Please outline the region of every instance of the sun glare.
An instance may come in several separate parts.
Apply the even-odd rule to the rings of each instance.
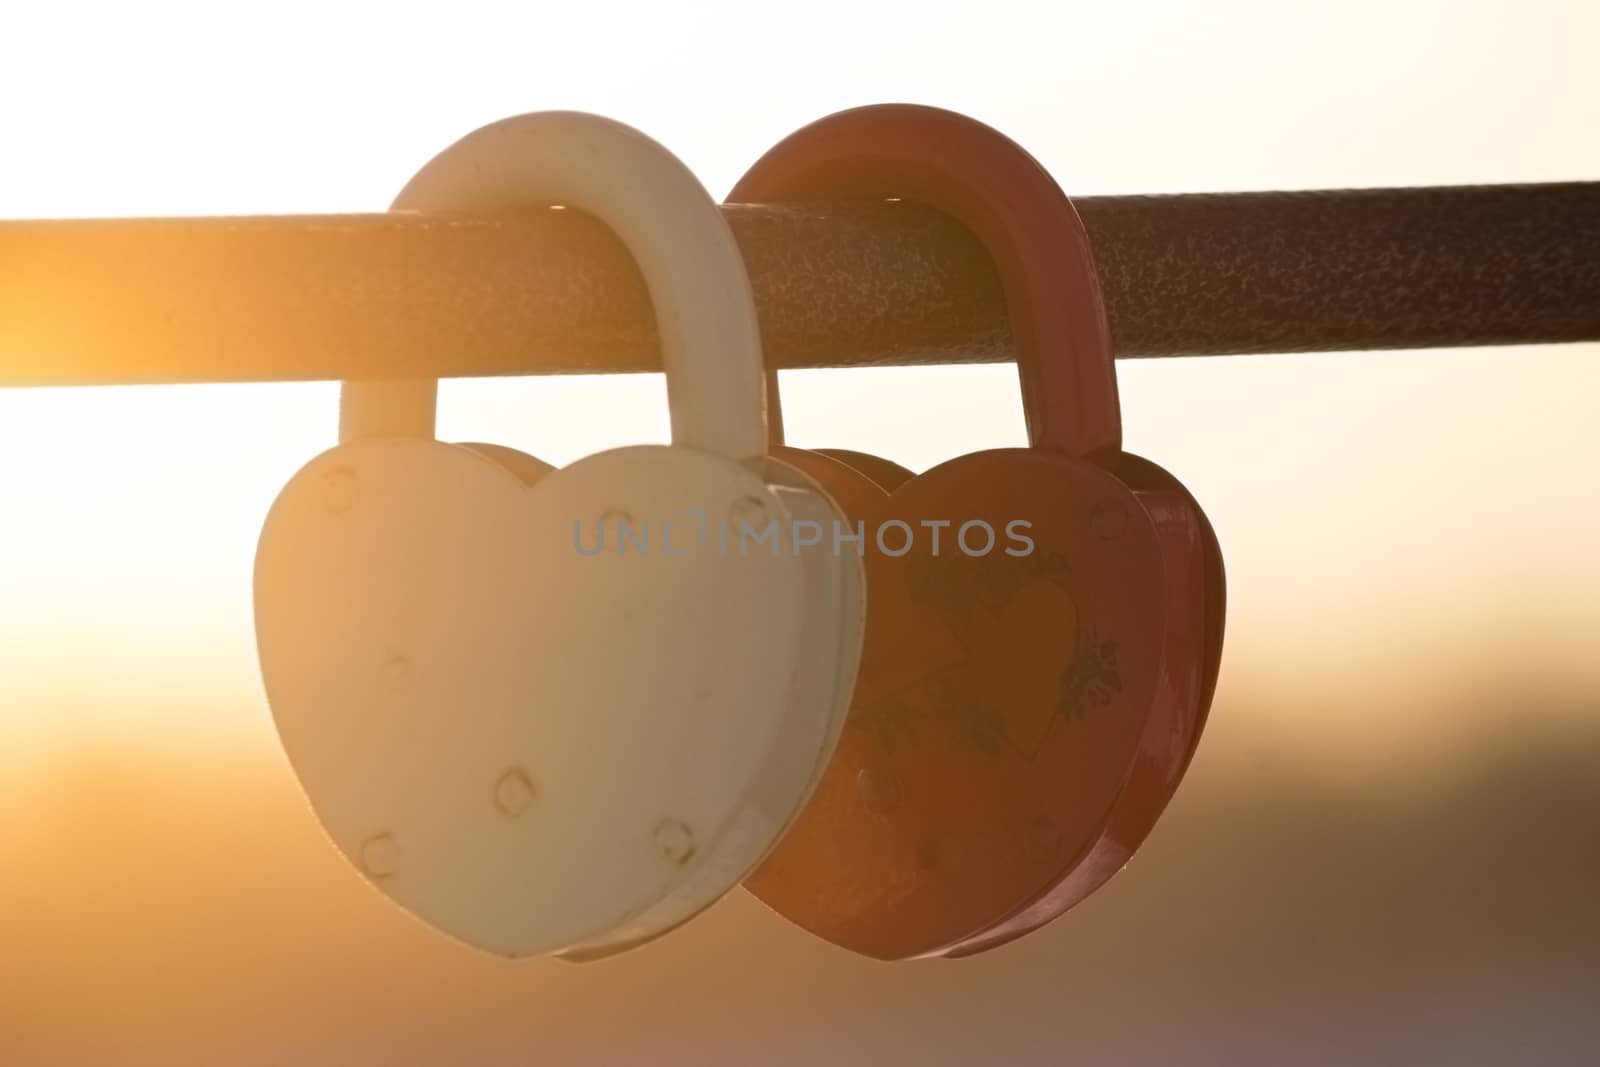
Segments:
[[[1533,1042],[1593,1033],[1593,863],[1600,501],[1592,469],[1600,426],[1600,344],[1120,362],[1125,443],[1171,470],[1204,502],[1228,561],[1225,667],[1205,741],[1168,819],[1110,891],[1038,936],[974,960],[884,969],[831,952],[737,894],[687,933],[602,966],[514,969],[468,955],[371,898],[318,831],[278,745],[257,669],[250,580],[260,526],[279,488],[337,437],[336,383],[0,389],[0,1065],[706,1062],[731,1063],[1290,1063],[1341,1039],[1329,1062],[1523,1062]],[[1591,0],[1101,3],[502,5],[460,0],[419,15],[391,3],[237,5],[185,2],[88,5],[22,2],[0,10],[0,219],[380,211],[434,153],[485,122],[543,107],[592,110],[637,126],[673,150],[719,197],[769,144],[828,111],[881,100],[916,100],[972,114],[1018,139],[1074,196],[1600,179],[1600,6]],[[957,454],[1026,441],[1014,367],[987,366],[786,372],[781,399],[792,444],[858,448],[922,470]],[[667,439],[663,380],[642,376],[451,380],[440,391],[439,438],[509,444],[557,465],[614,445]],[[25,351],[0,317],[4,360],[71,358]]]

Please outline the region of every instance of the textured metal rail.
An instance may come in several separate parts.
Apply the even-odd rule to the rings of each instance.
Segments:
[[[645,288],[627,253],[606,227],[577,212],[541,209],[492,219],[384,214],[0,222],[0,386],[439,377],[658,370],[654,322]],[[1093,238],[1119,358],[1562,342],[1600,339],[1600,183],[1090,198],[1075,201]],[[730,205],[724,209],[751,268],[770,365],[780,368],[1002,361],[1011,357],[1004,301],[987,254],[959,225],[913,204]]]

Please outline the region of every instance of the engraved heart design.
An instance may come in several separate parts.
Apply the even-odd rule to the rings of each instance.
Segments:
[[[1137,756],[1166,640],[1161,550],[1154,526],[1126,486],[1096,467],[1033,450],[998,450],[955,459],[885,494],[859,473],[846,474],[787,448],[783,457],[810,470],[868,531],[892,518],[910,524],[982,520],[998,531],[1023,519],[1035,546],[1027,556],[935,556],[928,538],[896,557],[868,541],[867,568],[870,603],[862,676],[848,729],[810,805],[748,886],[777,910],[836,944],[885,960],[936,953],[1019,911],[1050,889],[1098,839]],[[1119,516],[1109,533],[1105,515]]]

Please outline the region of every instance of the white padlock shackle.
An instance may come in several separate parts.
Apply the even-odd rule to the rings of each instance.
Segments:
[[[743,256],[715,201],[686,166],[666,148],[633,127],[599,116],[573,111],[545,111],[509,117],[469,133],[429,161],[397,196],[392,209],[445,214],[489,214],[519,207],[563,205],[589,213],[609,226],[635,259],[654,307],[669,397],[672,442],[743,462],[766,452],[765,381],[758,322]],[[341,389],[340,441],[378,434],[433,436],[437,381],[348,381]]]

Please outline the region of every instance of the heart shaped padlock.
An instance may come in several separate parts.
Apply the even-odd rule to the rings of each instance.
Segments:
[[[341,443],[303,467],[279,495],[263,527],[254,574],[257,639],[263,680],[283,747],[318,817],[340,850],[384,893],[433,927],[497,955],[596,958],[648,940],[694,916],[737,884],[767,853],[811,791],[839,734],[861,649],[861,561],[796,545],[797,521],[835,522],[839,510],[811,479],[765,456],[762,365],[754,306],[738,249],[714,202],[679,160],[632,128],[595,116],[550,111],[503,120],[473,132],[428,163],[399,197],[396,208],[463,215],[442,225],[493,225],[492,212],[559,205],[587,211],[611,225],[636,258],[655,305],[672,414],[673,445],[615,448],[558,470],[504,446],[444,444],[432,439],[436,382],[346,382],[342,396]]]
[[[1120,415],[1110,345],[1089,244],[1070,202],[1028,153],[989,127],[940,109],[890,104],[839,113],[803,129],[775,147],[741,180],[729,200],[770,203],[896,197],[942,210],[970,227],[995,256],[1011,311],[1032,447],[964,455],[920,476],[864,453],[775,448],[776,454],[814,475],[867,528],[924,526],[928,536],[902,544],[867,538],[871,615],[852,725],[812,805],[746,887],[797,924],[854,951],[883,959],[969,954],[1019,936],[1066,910],[1117,871],[1153,826],[1191,757],[1215,681],[1221,646],[1222,569],[1215,537],[1194,499],[1164,470],[1120,451]]]

